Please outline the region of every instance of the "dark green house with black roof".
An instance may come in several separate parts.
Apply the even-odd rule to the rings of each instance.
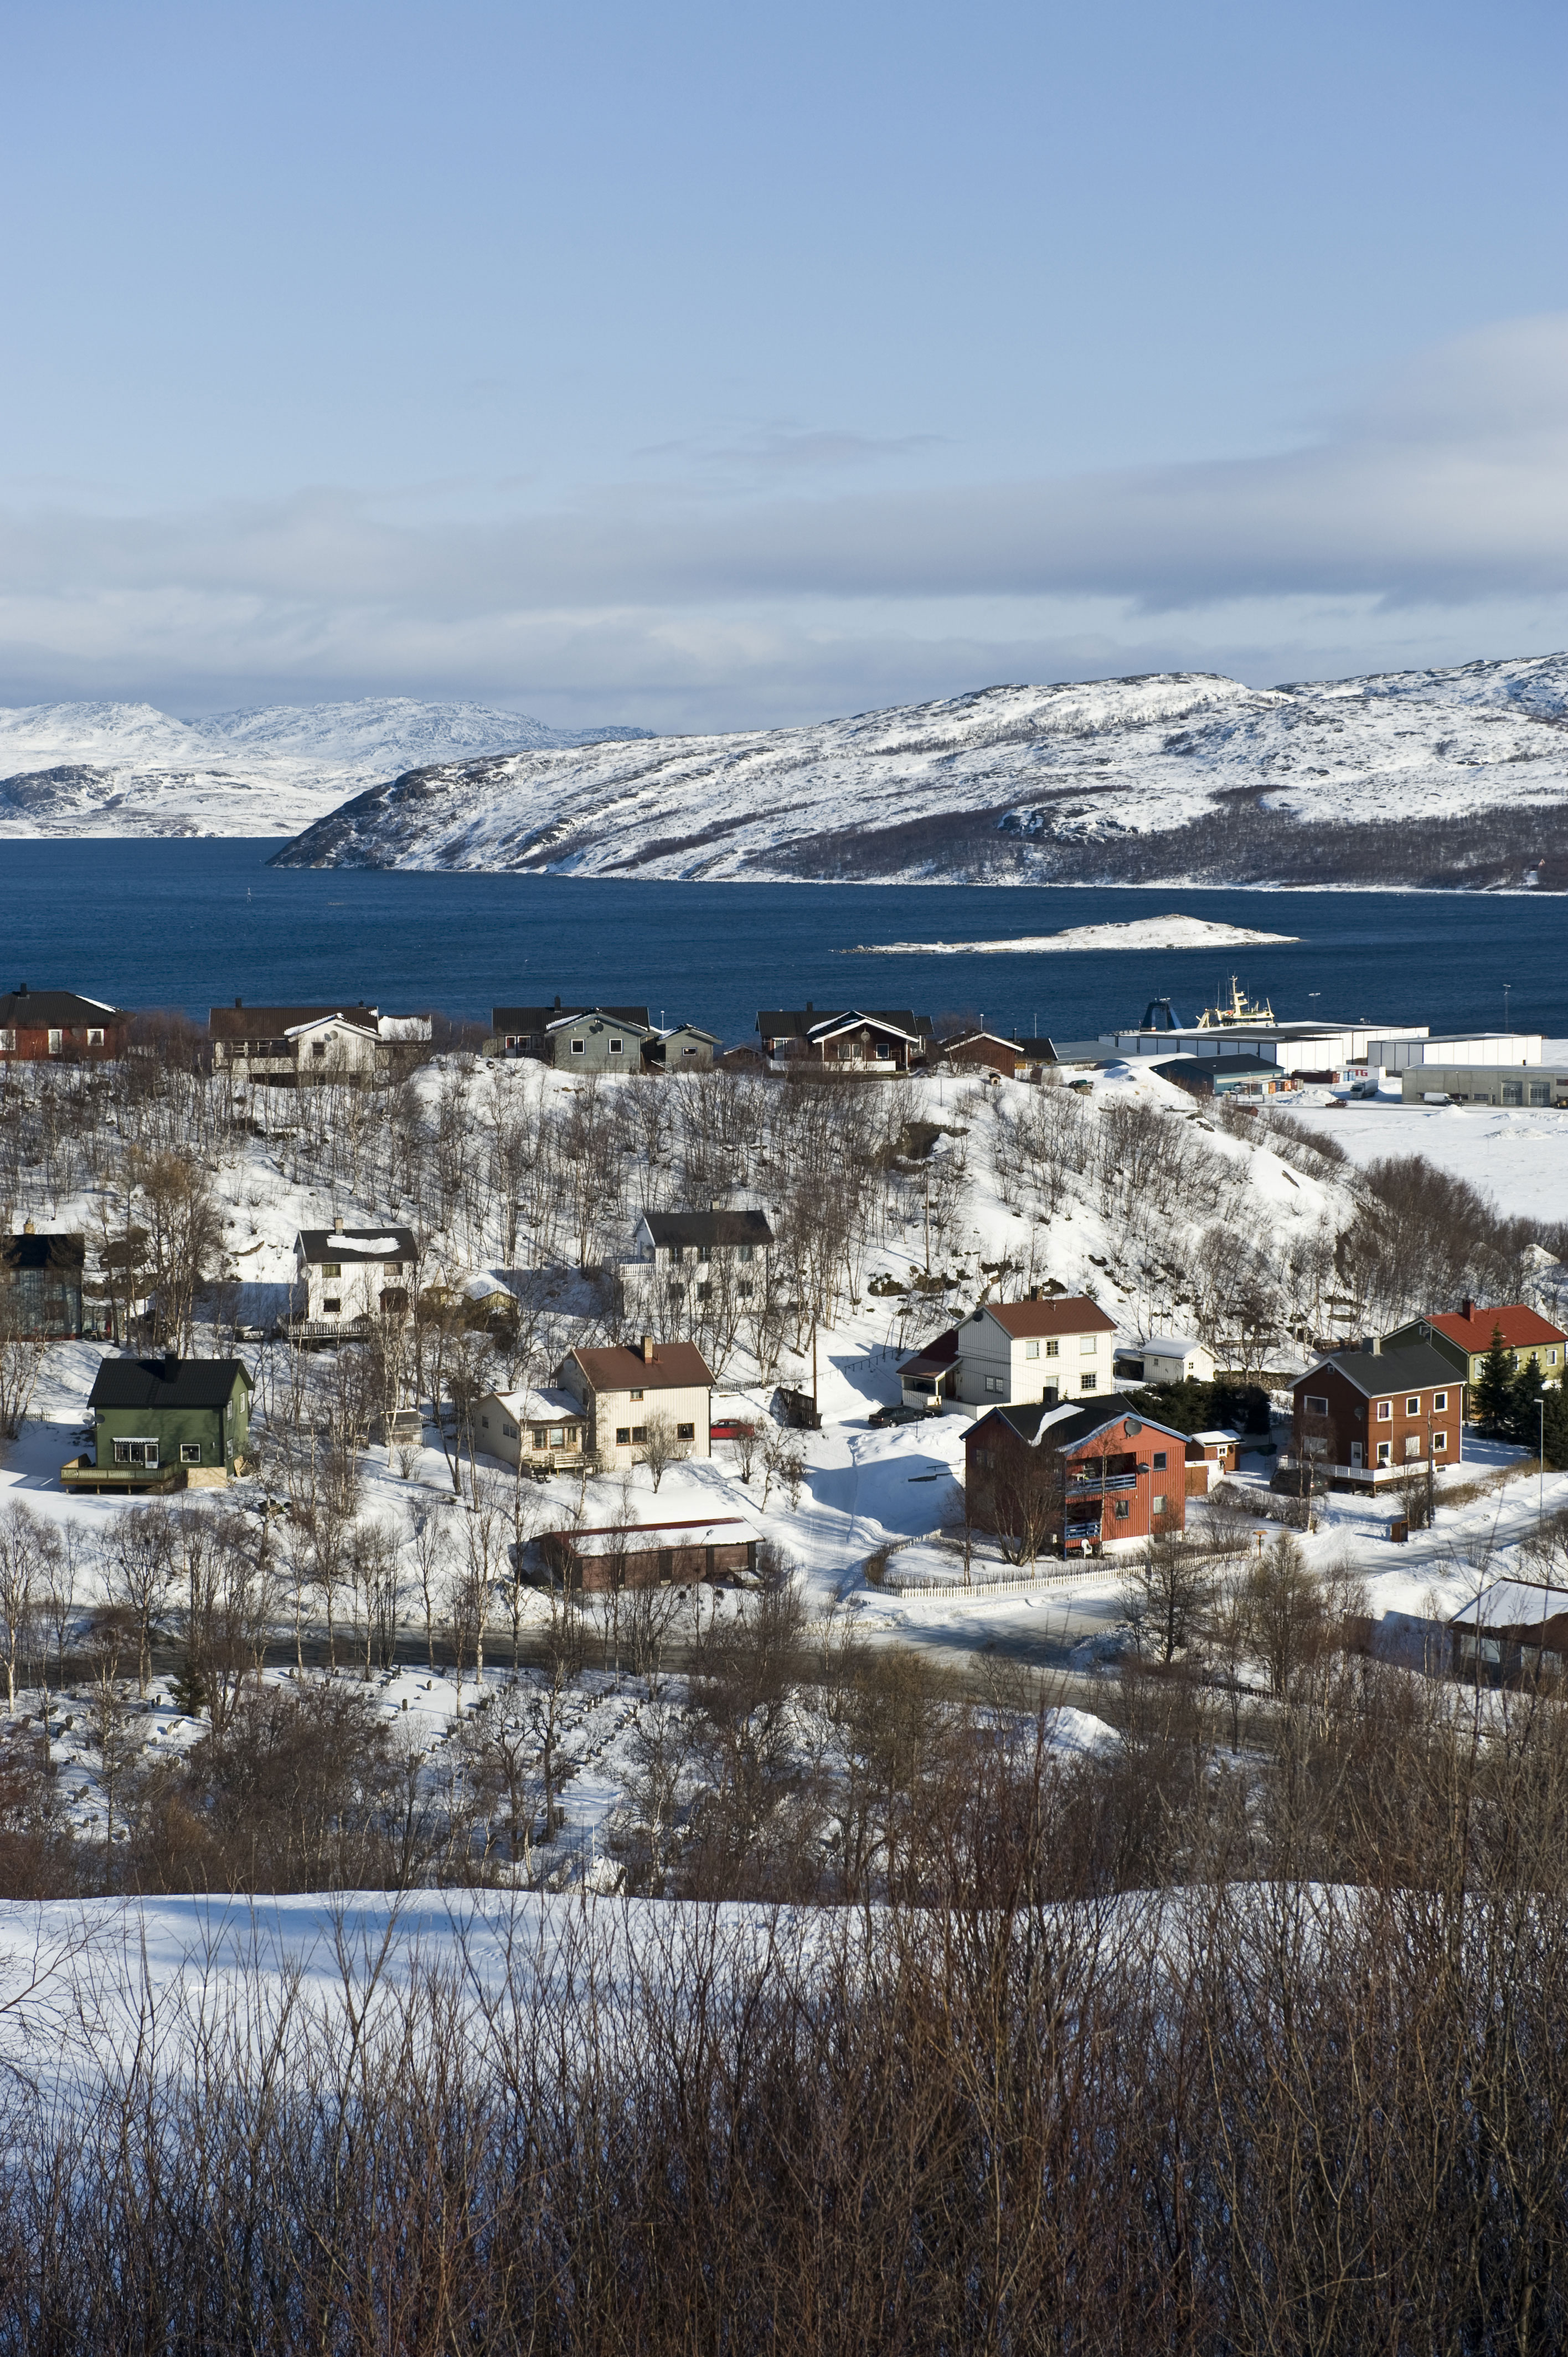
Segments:
[[[71,1490],[141,1492],[192,1487],[220,1487],[246,1469],[251,1377],[238,1359],[184,1359],[169,1354],[155,1358],[108,1357],[101,1363],[89,1401],[95,1421],[95,1450],[61,1469],[62,1485]]]

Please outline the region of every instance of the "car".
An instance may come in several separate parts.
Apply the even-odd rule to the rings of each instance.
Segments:
[[[927,1416],[939,1411],[900,1403],[884,1407],[873,1413],[868,1421],[872,1428],[881,1429],[925,1420]]]

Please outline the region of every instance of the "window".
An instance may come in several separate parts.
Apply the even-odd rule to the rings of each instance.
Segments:
[[[403,1266],[401,1261],[392,1261],[385,1265],[385,1274],[395,1276],[403,1275]]]
[[[482,1428],[488,1431],[489,1426],[489,1420],[487,1415],[482,1415],[480,1420]]]
[[[1552,1101],[1551,1083],[1531,1082],[1529,1085],[1529,1102],[1533,1106],[1548,1106]]]
[[[1026,1360],[1038,1360],[1040,1353],[1040,1347],[1038,1340],[1026,1341],[1024,1353]]]
[[[1501,1084],[1501,1103],[1505,1106],[1517,1106],[1521,1104],[1523,1101],[1522,1086],[1519,1082],[1504,1081]]]
[[[1079,1355],[1094,1355],[1097,1351],[1097,1337],[1093,1335],[1086,1335],[1079,1339]]]
[[[617,1445],[621,1446],[630,1445],[632,1437],[630,1426],[618,1426],[616,1432]]]
[[[620,1055],[623,1051],[623,1043],[620,1038],[612,1037],[608,1043],[608,1050],[611,1055]]]
[[[1434,1393],[1433,1404],[1434,1413],[1443,1413],[1446,1411],[1448,1404],[1448,1394],[1444,1391]]]
[[[749,1298],[753,1292],[753,1280],[749,1277],[741,1277],[736,1280],[736,1288],[738,1297]]]
[[[201,1448],[199,1443],[183,1442],[179,1444],[179,1460],[182,1465],[199,1465],[201,1461]]]
[[[100,1028],[89,1027],[86,1036],[88,1047],[97,1046],[102,1047],[104,1043],[104,1030]]]
[[[1155,1451],[1152,1458],[1153,1469],[1156,1470],[1165,1470],[1167,1467],[1167,1451]]]
[[[1421,1454],[1421,1439],[1419,1434],[1408,1434],[1404,1440],[1404,1456],[1407,1460],[1419,1460]]]
[[[1307,1394],[1304,1400],[1304,1407],[1306,1414],[1327,1415],[1329,1404],[1326,1396]]]
[[[631,1430],[631,1437],[632,1445],[639,1446],[646,1444],[647,1438],[647,1426],[634,1426]]]
[[[684,1257],[684,1248],[677,1243],[669,1248],[669,1259],[671,1266],[679,1266],[682,1265]]]
[[[328,1262],[321,1265],[321,1273],[324,1279],[338,1279],[341,1275],[341,1264]]]
[[[684,1288],[682,1281],[677,1278],[667,1281],[667,1296],[672,1303],[680,1303],[684,1298]]]
[[[1554,1365],[1557,1361],[1558,1353],[1556,1347],[1552,1347],[1547,1353],[1548,1362]]]
[[[973,1452],[974,1462],[979,1467],[985,1469],[992,1469],[994,1465],[994,1457],[993,1452],[987,1449],[976,1448]]]
[[[755,1259],[755,1247],[748,1243],[744,1243],[736,1247],[735,1257],[742,1264],[749,1264]]]
[[[644,1401],[645,1392],[644,1388],[638,1387],[630,1389],[629,1399],[635,1402]]]
[[[1391,1443],[1385,1441],[1377,1444],[1377,1464],[1380,1467],[1386,1467],[1391,1464]]]
[[[1113,1501],[1113,1518],[1119,1520],[1130,1518],[1131,1501],[1123,1497],[1119,1497]]]
[[[696,1289],[698,1303],[707,1302],[711,1298],[713,1288],[711,1283],[699,1283]]]
[[[1407,1415],[1417,1415],[1420,1412],[1420,1400],[1419,1395],[1408,1395],[1405,1404],[1405,1412]]]
[[[532,1446],[534,1450],[542,1450],[547,1448],[549,1437],[548,1427],[531,1427],[531,1438]]]
[[[62,1045],[62,1030],[58,1028],[50,1028],[48,1032],[48,1053],[56,1054],[60,1052]]]
[[[15,1028],[0,1028],[0,1051],[15,1051],[16,1045],[16,1034]]]
[[[676,1437],[678,1441],[694,1441],[695,1434],[694,1422],[677,1423]]]
[[[324,1059],[327,1051],[327,1045],[325,1041],[317,1041],[312,1044],[312,1054],[314,1058]]]
[[[1080,1378],[1080,1391],[1085,1394],[1091,1393],[1097,1390],[1098,1378],[1095,1372],[1084,1372]]]
[[[113,1462],[117,1465],[134,1465],[156,1470],[159,1461],[157,1440],[148,1438],[117,1439],[113,1442]]]
[[[552,1427],[549,1433],[549,1447],[554,1450],[564,1447],[564,1427]]]
[[[987,1393],[1001,1395],[1005,1394],[1006,1386],[1004,1379],[987,1375],[984,1379],[984,1388]]]
[[[1059,1343],[1056,1339],[1047,1340],[1046,1346],[1046,1354],[1047,1358],[1054,1358],[1059,1355]]]
[[[503,1419],[501,1428],[503,1437],[509,1437],[514,1439],[519,1439],[519,1432],[518,1427]]]
[[[1446,1453],[1447,1434],[1440,1430],[1434,1432],[1432,1437],[1432,1447],[1434,1455]]]
[[[1157,1492],[1153,1495],[1151,1503],[1153,1516],[1157,1519],[1164,1516],[1166,1512],[1166,1494]]]
[[[570,1449],[577,1448],[580,1444],[580,1429],[575,1426],[564,1427],[565,1446]]]
[[[1376,1405],[1376,1421],[1391,1421],[1392,1412],[1391,1400],[1380,1400]]]
[[[585,1042],[580,1039],[574,1039],[571,1043],[570,1052],[575,1056],[584,1055],[585,1051]]]
[[[339,1297],[326,1297],[323,1301],[323,1313],[330,1316],[341,1315],[341,1301]]]

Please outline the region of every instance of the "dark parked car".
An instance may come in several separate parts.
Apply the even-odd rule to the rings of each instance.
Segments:
[[[896,1404],[875,1411],[868,1420],[873,1428],[886,1428],[926,1420],[928,1415],[940,1411],[922,1408],[905,1404]]]

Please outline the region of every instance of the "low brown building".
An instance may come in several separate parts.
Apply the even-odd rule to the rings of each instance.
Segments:
[[[96,1061],[116,1058],[124,1053],[130,1017],[111,1006],[65,990],[32,991],[24,984],[0,997],[0,1061],[45,1060],[73,1058]]]
[[[544,1534],[538,1543],[538,1562],[553,1582],[600,1594],[628,1587],[747,1579],[756,1574],[757,1543],[754,1529],[739,1516],[642,1524],[565,1529]]]

